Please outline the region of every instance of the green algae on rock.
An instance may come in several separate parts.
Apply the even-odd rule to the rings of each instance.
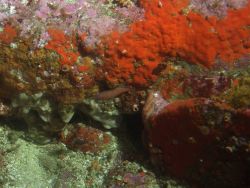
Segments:
[[[118,127],[120,122],[121,122],[121,112],[120,114],[118,107],[117,109],[116,101],[111,99],[109,100],[103,100],[85,99],[82,104],[78,106],[79,110],[84,114],[88,115],[95,120],[101,123],[103,127],[108,128],[106,129],[116,128]]]
[[[104,180],[109,170],[114,164],[116,160],[118,152],[118,146],[114,137],[107,148],[99,153],[94,155],[90,153],[75,152],[66,148],[64,144],[52,143],[41,146],[29,142],[20,137],[16,140],[15,144],[11,144],[8,138],[9,133],[13,131],[5,127],[0,127],[0,151],[4,151],[4,160],[6,165],[1,169],[0,180],[0,185],[5,188],[13,187],[27,187],[31,188],[44,187],[80,187],[78,188],[87,187],[101,187]]]
[[[26,139],[27,136],[25,132],[16,130],[10,128],[10,123],[6,124],[0,123],[0,186],[4,188],[21,188],[25,187],[34,188],[42,188],[46,187],[51,188],[60,188],[64,187],[75,188],[85,188],[114,187],[118,185],[124,185],[125,188],[130,188],[134,185],[140,185],[146,187],[158,188],[165,186],[168,188],[185,188],[181,184],[170,179],[166,178],[159,179],[149,168],[138,162],[121,159],[122,148],[124,147],[118,137],[109,133],[111,139],[109,141],[102,149],[95,153],[91,152],[73,151],[69,149],[62,143],[55,142],[39,145]],[[126,144],[127,152],[135,153],[130,144]],[[125,142],[131,142],[124,137],[127,141]]]

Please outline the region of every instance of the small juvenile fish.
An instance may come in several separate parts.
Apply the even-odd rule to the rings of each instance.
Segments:
[[[103,91],[99,93],[95,96],[95,99],[100,100],[107,100],[115,98],[121,95],[122,94],[127,92],[131,90],[127,87],[118,87],[110,90],[104,91]]]

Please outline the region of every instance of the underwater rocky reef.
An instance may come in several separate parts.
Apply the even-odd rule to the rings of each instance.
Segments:
[[[250,0],[63,0],[0,0],[0,167],[0,187],[7,188],[78,188],[135,188],[186,188],[190,187],[201,188],[245,188],[250,187],[250,16]]]

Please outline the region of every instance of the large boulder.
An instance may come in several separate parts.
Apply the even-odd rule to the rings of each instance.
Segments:
[[[250,168],[250,114],[249,95],[250,97],[249,66],[243,62],[238,62],[237,66],[224,68],[220,67],[216,67],[212,70],[205,69],[204,67],[194,66],[183,63],[176,62],[172,64],[168,63],[166,67],[162,72],[163,78],[154,85],[149,93],[143,109],[144,134],[143,136],[145,145],[149,151],[152,163],[160,169],[164,168],[167,174],[178,178],[185,179],[193,185],[200,187],[249,187],[250,183],[248,179]]]

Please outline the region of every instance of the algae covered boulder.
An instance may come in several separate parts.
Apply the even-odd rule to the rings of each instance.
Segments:
[[[159,91],[152,91],[149,95],[143,110],[144,129],[144,142],[150,153],[152,163],[156,166],[160,167],[164,166],[166,173],[174,177],[187,180],[191,185],[201,187],[245,187],[249,186],[248,173],[249,175],[250,139],[250,118],[248,104],[243,102],[246,97],[247,92],[243,93],[244,88],[247,88],[246,81],[233,83],[228,84],[228,80],[245,80],[243,76],[231,77],[237,72],[234,68],[231,73],[229,70],[224,76],[219,78],[215,74],[211,78],[205,77],[195,78],[189,71],[178,80],[181,71],[175,71],[175,75],[162,81]],[[174,81],[176,87],[169,87],[169,84]],[[236,104],[237,99],[242,102]],[[191,78],[194,82],[189,82]]]

